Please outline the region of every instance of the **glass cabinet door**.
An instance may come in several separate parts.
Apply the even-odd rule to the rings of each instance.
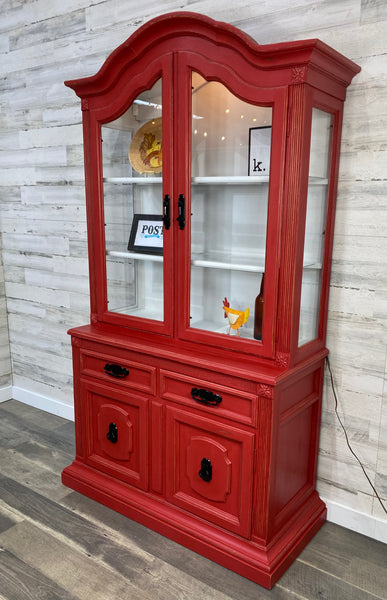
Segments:
[[[161,80],[157,80],[152,88],[140,94],[121,117],[102,126],[102,144],[104,201],[107,299],[109,312],[162,322],[164,318],[164,269],[162,207],[163,199],[162,111]]]
[[[208,81],[194,71],[192,77],[191,215],[190,327],[198,330],[250,339],[262,340],[263,277],[265,265],[272,122],[272,108],[248,103],[237,97],[218,81]],[[260,302],[255,303],[261,289]]]
[[[312,114],[312,125],[307,206],[302,280],[299,332],[299,342],[300,346],[318,337],[323,260],[325,243],[325,234],[328,199],[328,184],[330,165],[333,117],[330,113],[314,108]]]

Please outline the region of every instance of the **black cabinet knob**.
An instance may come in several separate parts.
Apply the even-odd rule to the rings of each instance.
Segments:
[[[210,460],[204,457],[201,461],[201,468],[198,473],[202,480],[206,482],[210,482],[212,478],[212,465]]]
[[[117,443],[118,439],[118,431],[117,427],[115,423],[111,422],[109,425],[109,430],[107,434],[106,433],[106,438],[112,443],[114,444]]]

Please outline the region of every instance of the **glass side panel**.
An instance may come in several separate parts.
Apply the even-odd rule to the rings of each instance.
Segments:
[[[263,309],[263,290],[255,312],[256,299],[260,292],[265,262],[265,258],[271,139],[272,108],[250,104],[236,97],[222,83],[205,81],[197,72],[192,74],[192,108],[191,259],[190,322],[192,328],[253,339],[256,319],[255,337],[260,340]]]
[[[163,302],[163,246],[162,207],[161,84],[160,79],[151,89],[142,93],[122,116],[114,121],[103,125],[102,131],[106,260],[108,311],[162,321],[164,317]]]
[[[312,125],[307,206],[303,267],[299,335],[299,345],[305,344],[318,336],[322,267],[324,251],[328,193],[328,182],[330,165],[331,145],[333,118],[331,114],[315,108],[312,115]]]

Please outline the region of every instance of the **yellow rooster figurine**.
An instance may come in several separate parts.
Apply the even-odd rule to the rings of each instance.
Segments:
[[[237,330],[237,334],[239,337],[239,329],[242,325],[246,323],[249,317],[249,313],[250,309],[248,308],[244,311],[240,311],[233,309],[226,305],[223,305],[223,309],[227,315],[230,327],[229,326],[228,335],[231,331],[231,328]]]

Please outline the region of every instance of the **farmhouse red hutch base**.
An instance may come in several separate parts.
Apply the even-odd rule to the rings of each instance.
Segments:
[[[144,25],[110,55],[96,76],[65,83],[82,99],[91,299],[91,324],[70,330],[73,352],[76,443],[76,460],[62,472],[64,484],[270,589],[324,522],[327,511],[316,489],[328,300],[342,116],[346,89],[359,67],[317,39],[261,46],[233,27],[193,13],[180,12],[161,16]]]
[[[121,336],[92,326],[72,330],[76,394],[76,417],[80,436],[77,440],[77,460],[63,472],[63,482],[70,487],[266,587],[272,586],[324,522],[327,509],[314,490],[324,354],[289,373],[282,368],[268,369],[259,376],[254,370],[249,375],[246,361],[228,364],[213,357],[210,368],[204,366],[202,357],[175,355],[172,348],[159,348],[156,355],[149,354],[155,350],[139,343],[131,344]],[[198,411],[191,389],[208,389],[223,398],[217,407],[203,405]],[[129,370],[128,379],[113,385],[103,366],[114,363]],[[212,478],[209,483],[197,476],[204,456],[212,463]],[[111,421],[118,426],[118,441],[113,445],[107,437]]]

